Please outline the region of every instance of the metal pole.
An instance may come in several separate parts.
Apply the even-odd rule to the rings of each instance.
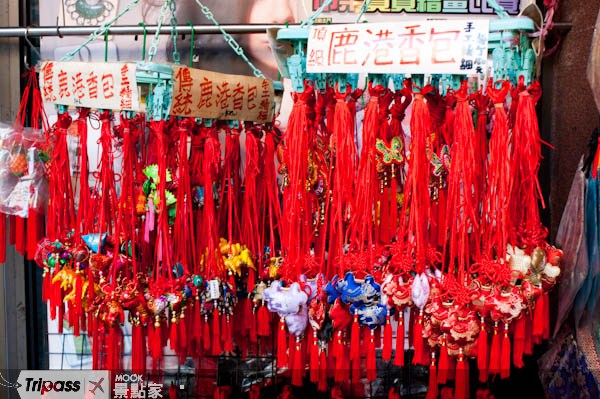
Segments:
[[[0,37],[32,37],[81,36],[89,35],[99,28],[96,26],[47,26],[43,27],[0,27]],[[230,34],[243,33],[248,34],[253,33],[264,33],[269,28],[285,28],[285,25],[277,24],[223,24],[222,27]],[[113,26],[108,29],[109,35],[142,35],[144,32],[144,27],[136,25],[125,25],[121,26]],[[212,25],[194,25],[193,27],[195,34],[221,34],[218,28]],[[191,34],[193,28],[189,25],[177,25],[177,32],[180,34]],[[147,34],[155,34],[158,28],[157,25],[146,25],[146,30]],[[159,34],[171,34],[172,26],[162,26]],[[289,24],[289,27],[298,26]]]
[[[0,27],[0,37],[27,37],[31,38],[40,37],[85,36],[90,34],[97,30],[98,26],[47,26],[43,27]],[[269,28],[298,28],[301,24],[290,24],[286,25],[278,24],[223,24],[222,26],[228,33],[235,34],[240,34],[263,33]],[[107,32],[111,35],[140,35],[144,33],[144,27],[137,25],[111,26]],[[194,25],[193,28],[196,34],[219,34],[221,33],[217,27],[212,25]],[[567,31],[571,29],[572,25],[570,22],[556,22],[554,28],[560,31]],[[177,25],[177,33],[185,35],[191,34],[192,28],[190,25]],[[146,32],[149,34],[154,34],[158,27],[155,25],[146,25]],[[162,26],[160,34],[171,34],[171,26]]]

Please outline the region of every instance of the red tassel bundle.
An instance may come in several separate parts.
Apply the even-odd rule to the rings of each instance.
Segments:
[[[468,372],[468,365],[461,348],[458,356],[456,368],[455,389],[454,399],[468,399],[469,395]]]
[[[358,321],[358,316],[359,315],[355,314],[353,320],[351,331],[350,355],[350,359],[353,360],[360,359],[361,355],[360,338],[361,334],[360,327]]]
[[[483,383],[488,380],[488,361],[489,357],[488,348],[488,336],[487,334],[485,321],[482,317],[481,321],[481,325],[479,335],[477,341],[477,347],[478,351],[477,356],[477,363],[479,371],[479,381]]]
[[[287,342],[286,329],[284,317],[280,317],[278,329],[277,344],[277,368],[282,369],[288,367]]]
[[[367,357],[366,366],[367,376],[367,380],[371,382],[377,379],[377,367],[376,363],[375,342],[374,331],[372,328],[370,331],[370,336],[368,340],[367,347]]]
[[[489,374],[496,374],[500,373],[501,367],[501,353],[502,337],[498,330],[498,322],[495,322],[494,326],[492,342],[489,363]]]
[[[525,348],[525,335],[532,333],[527,331],[526,330],[526,315],[525,315],[517,320],[516,319],[513,338],[513,363],[516,368],[520,368],[524,367],[523,356]]]
[[[503,379],[510,377],[511,359],[511,346],[508,329],[509,329],[508,323],[505,323],[504,327],[504,331],[502,343],[502,352],[500,364],[500,377]]]
[[[292,377],[291,381],[292,385],[299,386],[303,386],[303,378],[305,373],[301,341],[299,337],[295,337],[295,344],[294,348],[295,352],[293,361],[292,372]]]
[[[403,319],[403,311],[400,310],[398,313],[398,322],[396,336],[396,346],[394,360],[394,365],[400,367],[404,366],[404,348],[405,330]]]
[[[435,359],[435,354],[436,353],[432,352],[431,357],[431,362],[429,372],[429,382],[427,394],[425,399],[437,399],[438,393],[438,386],[436,366]]]
[[[386,322],[384,328],[383,348],[382,351],[382,360],[387,361],[391,361],[392,351],[392,329],[389,314],[386,318]]]
[[[444,339],[441,346],[440,353],[440,357],[438,367],[438,373],[437,380],[439,384],[445,384],[448,380],[450,365],[448,350],[447,348],[445,339]]]

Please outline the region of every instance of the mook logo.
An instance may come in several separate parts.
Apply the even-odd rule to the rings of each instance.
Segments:
[[[43,370],[37,371],[31,370],[21,371],[16,386],[19,396],[24,399],[109,399],[110,395],[110,377],[108,371],[91,370],[87,371],[79,370],[75,371],[65,370]]]

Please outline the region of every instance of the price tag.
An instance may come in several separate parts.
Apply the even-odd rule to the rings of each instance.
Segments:
[[[208,296],[210,300],[215,300],[219,299],[221,295],[220,292],[220,283],[218,279],[208,280]]]

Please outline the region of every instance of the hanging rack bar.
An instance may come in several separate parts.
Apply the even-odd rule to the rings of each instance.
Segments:
[[[0,27],[0,38],[5,37],[46,37],[69,36],[82,36],[91,34],[99,28],[95,26],[46,26],[44,27],[29,27],[28,29],[23,27]],[[240,34],[263,33],[269,28],[298,28],[301,24],[290,24],[286,25],[278,24],[224,24],[220,25],[229,33],[234,34]],[[195,34],[221,34],[217,26],[209,25],[193,25],[177,25],[177,33],[188,35],[194,30]],[[144,27],[137,25],[125,25],[121,26],[113,26],[107,31],[111,35],[142,35],[144,32]],[[569,22],[559,22],[554,24],[554,28],[560,31],[570,30],[573,25]],[[146,30],[147,34],[155,34],[158,27],[155,25],[146,25]],[[160,34],[171,34],[172,26],[162,26]]]
[[[29,29],[22,27],[0,27],[0,37],[25,37],[27,32],[28,37],[79,36],[89,35],[98,29],[98,26],[45,26],[43,27],[30,27]],[[263,33],[269,28],[285,28],[285,25],[277,24],[223,24],[222,27],[228,32],[233,34],[238,33]],[[177,25],[177,33],[188,35],[194,30],[195,34],[221,34],[218,28],[212,25]],[[113,26],[108,29],[109,35],[142,35],[144,32],[144,27],[136,25],[124,25],[120,26]],[[146,25],[146,30],[147,34],[155,34],[158,28],[157,25]],[[159,34],[171,34],[172,26],[162,26]],[[290,24],[289,26],[299,26],[299,24],[295,25]]]

